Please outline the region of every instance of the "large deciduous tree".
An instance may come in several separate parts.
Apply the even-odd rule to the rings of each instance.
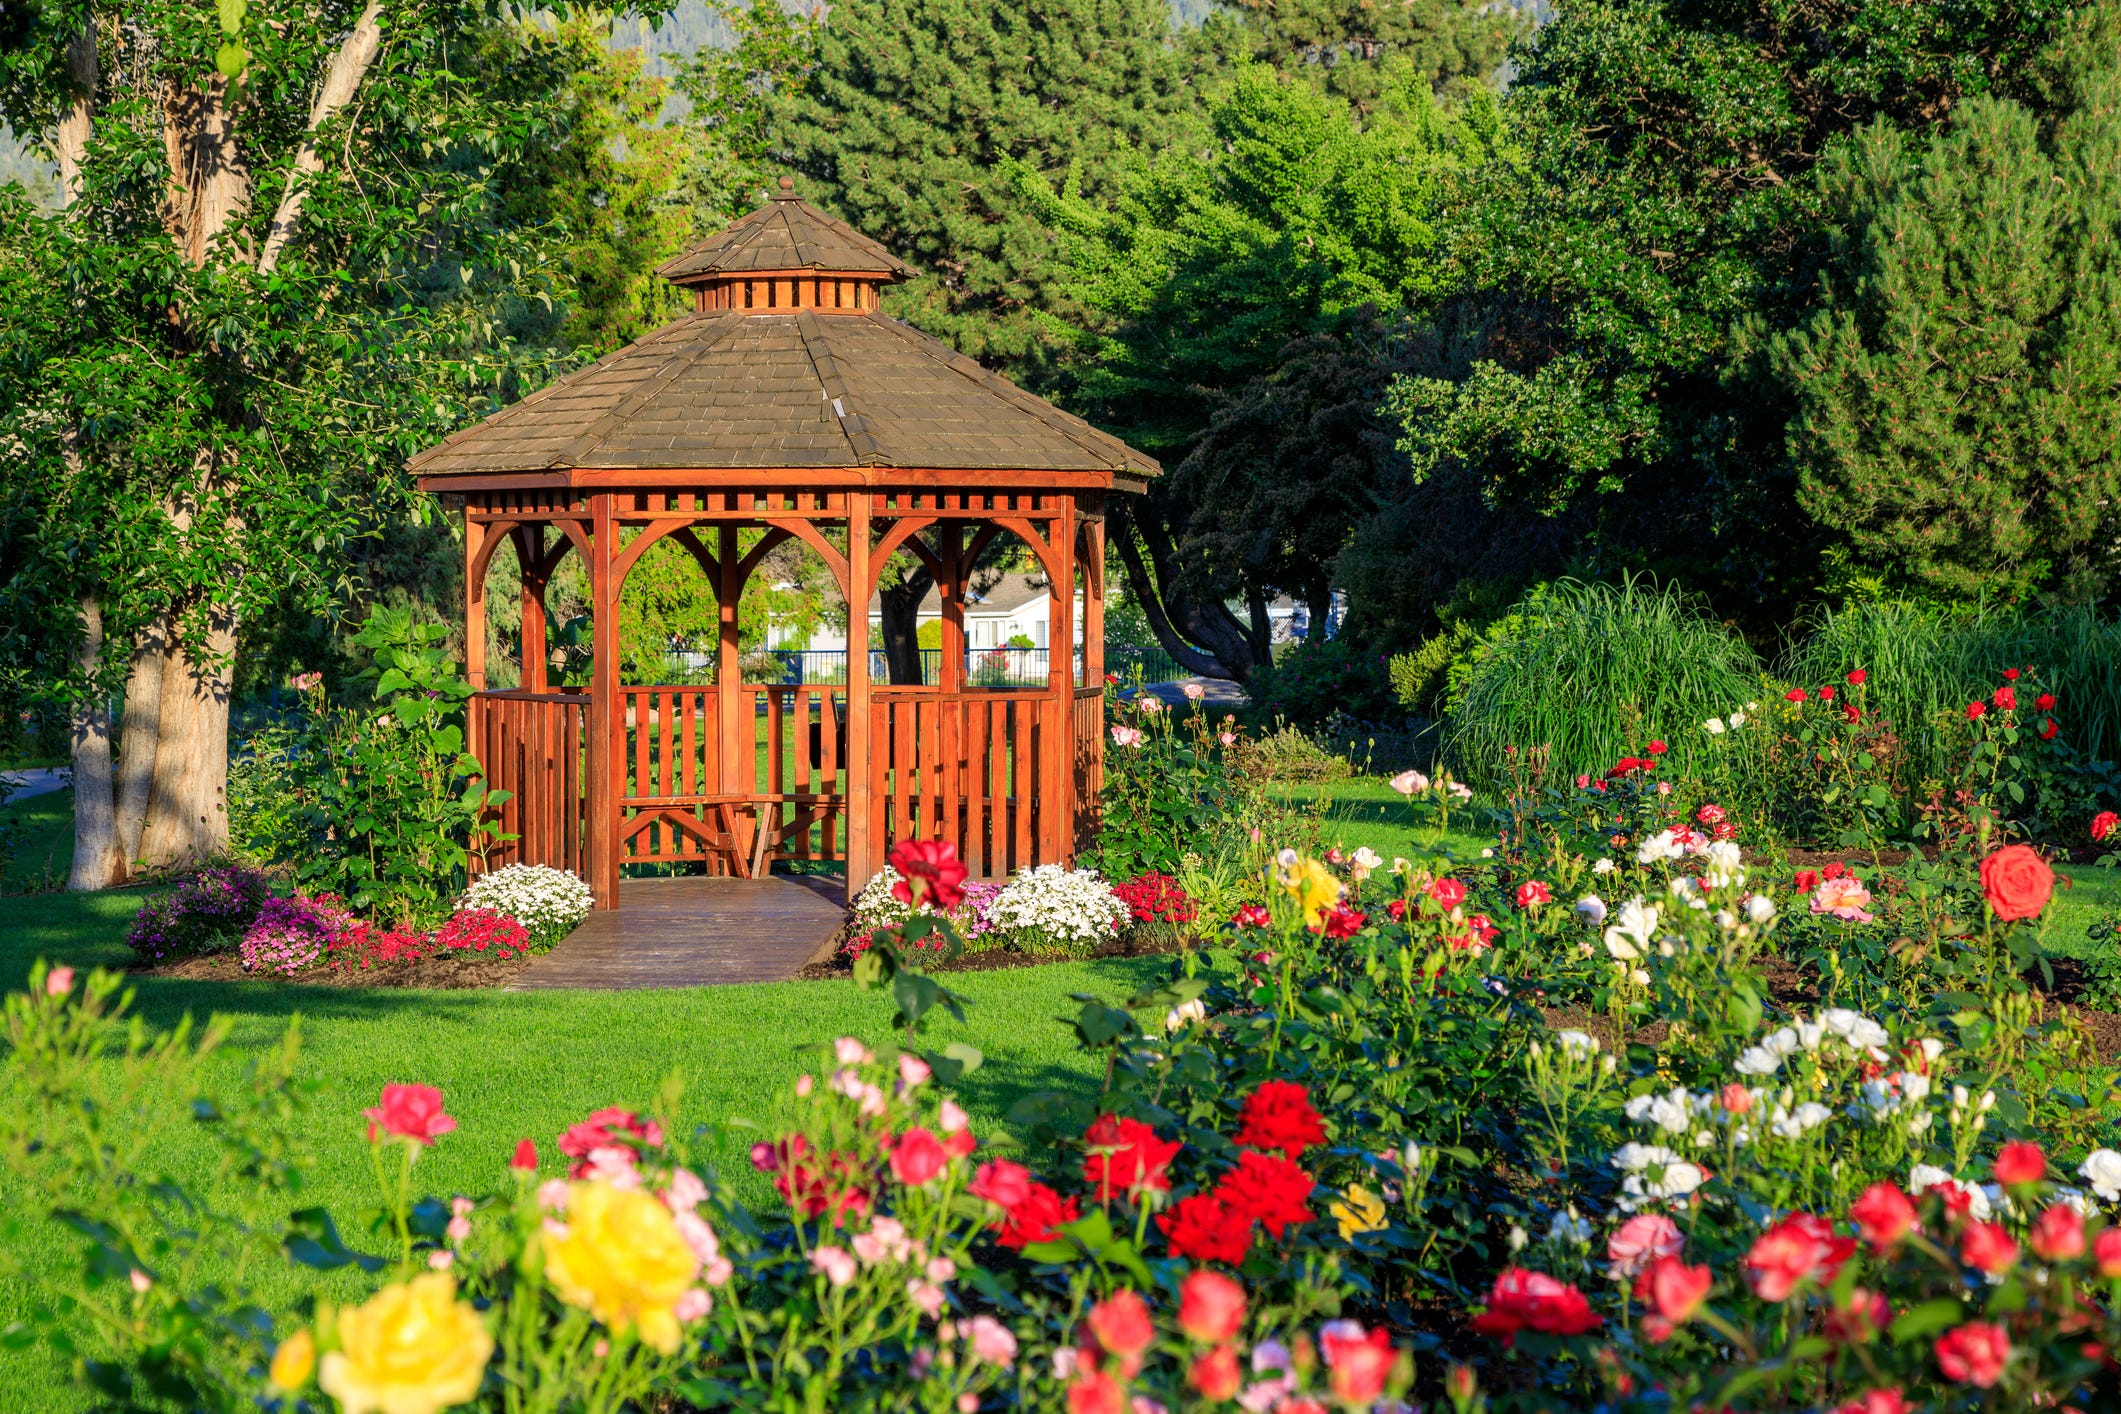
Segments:
[[[511,23],[492,6],[455,0],[340,0],[287,6],[64,0],[43,6],[0,75],[0,118],[50,141],[67,201],[57,215],[5,211],[7,399],[0,436],[9,448],[0,554],[15,650],[77,704],[74,759],[78,795],[75,888],[109,884],[137,860],[160,866],[223,852],[230,694],[239,625],[292,595],[322,609],[336,593],[343,545],[419,508],[402,477],[402,455],[515,392],[525,355],[496,333],[496,310],[531,263],[495,222],[489,177],[497,164],[558,134],[551,57],[495,38]],[[114,780],[106,700],[122,684],[125,714]],[[511,84],[484,84],[480,65],[499,60]]]

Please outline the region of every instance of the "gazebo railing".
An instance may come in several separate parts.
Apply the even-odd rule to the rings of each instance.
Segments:
[[[476,693],[467,704],[467,749],[481,763],[486,789],[509,792],[491,822],[506,837],[486,850],[483,865],[490,869],[517,862],[540,864],[586,874],[586,789],[583,754],[590,697],[576,694],[499,691]]]

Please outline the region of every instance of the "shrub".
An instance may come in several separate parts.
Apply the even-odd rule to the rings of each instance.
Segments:
[[[300,897],[267,899],[243,937],[240,947],[241,964],[244,970],[290,976],[321,963],[339,930],[339,915],[319,909],[310,900]]]
[[[1094,868],[1071,870],[1057,863],[1019,871],[995,899],[991,909],[995,926],[1029,951],[1053,948],[1084,952],[1113,936],[1130,915],[1128,909]]]
[[[146,903],[132,921],[125,941],[144,962],[159,963],[236,947],[268,897],[269,889],[264,875],[254,869],[236,865],[206,868],[179,880],[172,889]]]
[[[1601,771],[1633,744],[1656,738],[1671,742],[1678,767],[1691,770],[1703,747],[1702,723],[1758,695],[1760,664],[1746,643],[1674,589],[1658,590],[1632,577],[1618,585],[1564,582],[1540,592],[1483,635],[1454,708],[1445,750],[1461,774],[1474,784],[1498,784],[1505,767],[1505,748],[1550,749],[1550,768],[1559,776]]]
[[[1126,701],[1117,697],[1116,678],[1108,676],[1104,715],[1110,737],[1105,754],[1097,845],[1083,860],[1113,877],[1131,877],[1147,870],[1175,871],[1183,853],[1215,830],[1229,828],[1238,814],[1229,754],[1243,742],[1233,717],[1225,717],[1221,728],[1212,730],[1205,714],[1196,707],[1174,711],[1146,692]],[[1189,684],[1189,698],[1199,690]]]
[[[1337,715],[1365,722],[1398,721],[1407,714],[1395,701],[1388,671],[1388,657],[1345,638],[1327,640],[1315,637],[1286,647],[1269,662],[1256,666],[1245,683],[1249,719],[1256,724],[1285,721],[1305,729],[1317,729]]]
[[[545,951],[574,930],[588,916],[593,904],[593,894],[585,882],[571,872],[539,865],[513,864],[478,876],[456,901],[455,911],[484,910],[502,914],[517,921],[528,932],[530,951]]]
[[[1273,731],[1232,750],[1233,764],[1248,775],[1270,781],[1293,782],[1319,782],[1345,779],[1353,774],[1353,766],[1347,758],[1326,750],[1299,728],[1283,723]]]

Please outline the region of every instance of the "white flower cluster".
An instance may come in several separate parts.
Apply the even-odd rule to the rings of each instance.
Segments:
[[[533,947],[545,947],[565,937],[588,916],[594,900],[589,886],[574,873],[546,866],[517,863],[477,877],[455,903],[455,910],[485,909],[514,918],[530,934]]]
[[[1759,1044],[1746,1048],[1732,1067],[1741,1075],[1764,1076],[1777,1072],[1783,1060],[1801,1051],[1816,1052],[1829,1038],[1843,1041],[1848,1049],[1881,1063],[1889,1058],[1884,1049],[1891,1039],[1882,1025],[1847,1008],[1832,1008],[1819,1014],[1818,1018],[1775,1030]],[[1926,1054],[1933,1061],[1943,1045],[1933,1039],[1922,1042]]]
[[[1056,863],[1018,871],[996,898],[989,913],[996,927],[1008,932],[1035,931],[1058,942],[1086,945],[1102,940],[1117,931],[1131,914],[1094,869],[1072,870]]]
[[[1727,718],[1710,718],[1703,725],[1703,729],[1712,736],[1721,736],[1728,730],[1735,731],[1742,728],[1749,718],[1749,714],[1756,714],[1760,704],[1756,701],[1747,703],[1744,709],[1731,712]]]
[[[910,907],[893,896],[892,889],[902,881],[902,876],[887,864],[859,892],[853,906],[854,921],[860,928],[869,929],[897,924],[905,921],[911,913]]]
[[[1633,1212],[1653,1202],[1686,1197],[1699,1188],[1705,1179],[1704,1171],[1669,1148],[1631,1142],[1620,1147],[1611,1157],[1611,1164],[1624,1174],[1619,1205],[1624,1210]]]

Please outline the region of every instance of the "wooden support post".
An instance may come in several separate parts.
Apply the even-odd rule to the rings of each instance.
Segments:
[[[1074,833],[1074,652],[1075,523],[1073,497],[1060,497],[1060,509],[1051,523],[1051,540],[1054,548],[1048,631],[1049,684],[1053,705],[1043,734],[1041,772],[1041,862],[1072,862]]]
[[[479,571],[481,550],[487,536],[495,533],[491,527],[470,518],[470,503],[467,499],[465,522],[465,661],[466,677],[474,691],[486,691],[486,616],[484,575]]]
[[[941,661],[937,685],[944,694],[962,692],[965,654],[964,618],[968,576],[967,567],[962,564],[963,522],[943,521],[938,527],[938,553],[944,572],[938,587],[940,598],[940,641]]]
[[[521,664],[520,686],[524,691],[543,692],[548,690],[548,654],[545,599],[547,585],[540,573],[544,550],[543,530],[535,525],[517,528],[514,544],[521,573],[519,644]]]
[[[719,570],[716,696],[720,743],[719,790],[728,795],[748,795],[756,790],[757,771],[754,716],[741,689],[739,609],[741,590],[737,526],[728,522],[719,526],[716,552]],[[731,873],[748,873],[749,840],[743,834],[744,822],[756,822],[754,813],[731,810],[728,815],[737,847]]]
[[[868,671],[869,649],[868,601],[872,591],[870,494],[859,489],[847,492],[847,719],[846,794],[847,808],[846,891],[850,906],[876,869],[872,824],[871,697]]]
[[[1085,521],[1083,530],[1084,626],[1084,669],[1082,686],[1102,688],[1105,671],[1104,655],[1105,520],[1100,516]]]
[[[614,494],[607,492],[593,493],[590,574],[592,629],[592,666],[586,759],[587,864],[590,883],[598,909],[616,908],[618,903],[620,800],[623,794],[625,725],[620,715],[618,684],[619,627],[613,562],[617,548]]]

